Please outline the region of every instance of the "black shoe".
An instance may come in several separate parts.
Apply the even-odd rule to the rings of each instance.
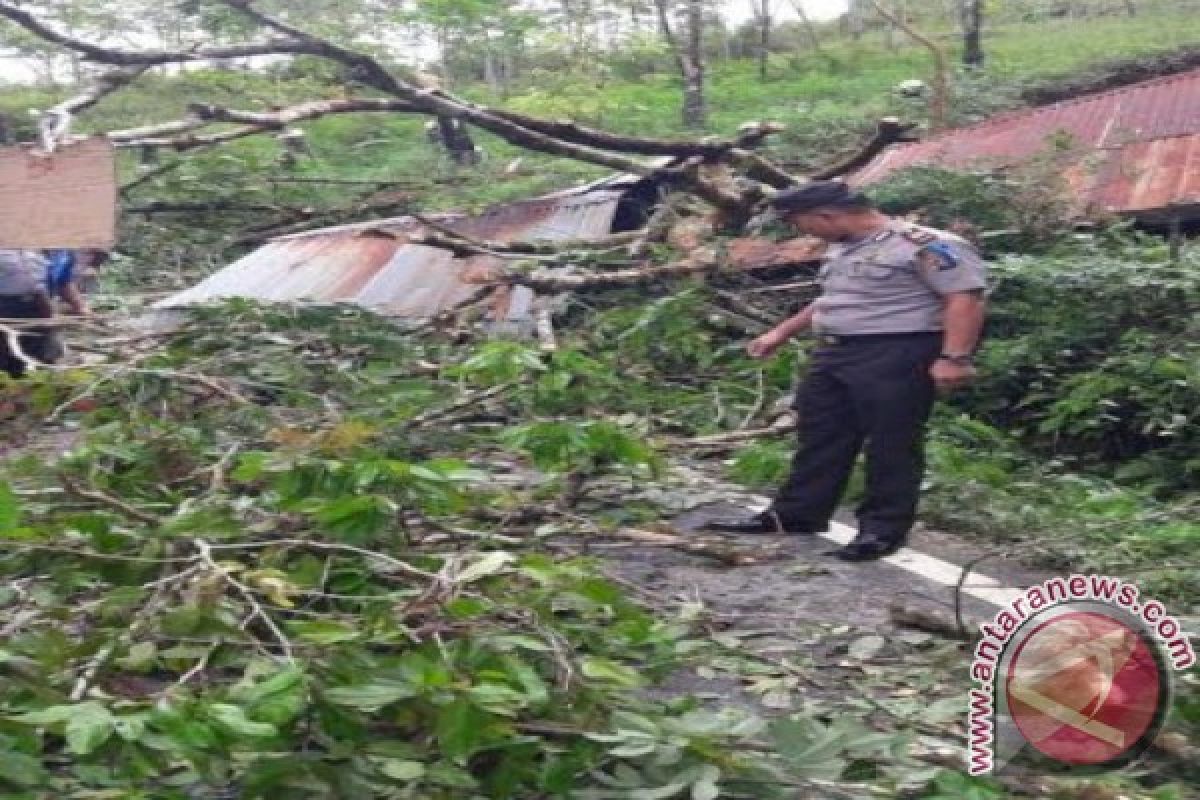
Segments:
[[[819,533],[826,529],[802,523],[785,521],[774,511],[768,510],[760,513],[741,517],[715,518],[708,521],[701,527],[706,530],[744,534],[788,534],[809,535]]]
[[[843,561],[856,562],[875,560],[893,554],[904,546],[904,539],[883,539],[860,536],[842,547],[829,553]]]

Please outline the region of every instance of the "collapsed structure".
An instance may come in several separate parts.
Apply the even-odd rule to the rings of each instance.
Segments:
[[[1123,214],[1153,225],[1200,223],[1200,68],[1048,105],[1001,114],[973,126],[951,130],[917,143],[893,145],[848,180],[855,185],[869,185],[909,167],[934,166],[942,168],[1001,171],[1045,155],[1061,170],[1081,216]]]
[[[1002,114],[970,127],[948,131],[919,142],[893,145],[846,178],[854,186],[872,185],[906,168],[922,166],[999,172],[1050,153],[1073,193],[1079,214],[1127,214],[1149,224],[1172,226],[1200,223],[1200,69],[1039,107]],[[457,256],[448,250],[409,241],[426,232],[427,225],[415,217],[399,217],[279,237],[189,289],[160,301],[157,308],[176,308],[228,297],[244,297],[270,302],[352,303],[395,318],[428,318],[471,297],[501,259],[487,255]],[[437,225],[469,239],[499,242],[584,240],[642,228],[666,192],[654,178],[621,175],[580,187],[496,207],[476,215],[439,215]],[[821,250],[810,241],[775,245],[767,240],[750,238],[731,241],[727,260],[737,269],[750,270],[801,264],[818,258]],[[514,324],[530,318],[536,293],[528,287],[501,285],[488,297],[493,322]]]

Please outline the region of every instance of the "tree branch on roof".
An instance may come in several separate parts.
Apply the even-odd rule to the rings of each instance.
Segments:
[[[637,286],[658,281],[705,273],[717,273],[731,268],[714,248],[705,248],[683,260],[668,264],[602,272],[577,272],[573,274],[563,274],[559,270],[527,273],[514,268],[498,268],[493,270],[480,282],[487,283],[521,285],[543,293],[570,291],[599,290]]]
[[[523,259],[557,261],[565,254],[614,250],[633,244],[643,235],[644,231],[626,232],[595,240],[566,240],[552,243],[520,242],[506,243],[466,239],[458,235],[432,231],[427,231],[406,237],[410,243],[449,251],[457,257],[488,256],[503,259],[518,260]]]
[[[868,164],[888,146],[895,143],[916,141],[916,137],[911,133],[916,126],[911,123],[904,123],[893,117],[886,117],[879,121],[876,133],[858,152],[840,161],[811,173],[809,177],[813,180],[827,180],[839,177],[852,172]]]
[[[610,250],[636,243],[646,234],[645,230],[630,231],[582,239],[571,239],[547,241],[519,241],[505,242],[482,240],[456,231],[452,225],[413,211],[409,216],[431,230],[408,237],[409,242],[456,251],[460,256],[501,254],[514,257],[544,255],[557,255],[567,252]]]

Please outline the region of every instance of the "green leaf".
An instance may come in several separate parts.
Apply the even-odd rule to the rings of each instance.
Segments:
[[[105,708],[96,703],[86,703],[75,707],[74,713],[66,723],[65,736],[70,752],[77,755],[86,755],[92,753],[112,735],[115,729],[115,720],[112,714]]]
[[[479,707],[493,714],[504,716],[516,716],[516,712],[527,704],[525,695],[516,690],[504,685],[492,683],[483,683],[468,690],[471,698]]]
[[[397,701],[414,697],[417,693],[408,685],[376,683],[349,687],[339,687],[325,690],[324,695],[329,701],[337,705],[350,707],[369,712],[373,712]]]
[[[78,707],[73,705],[62,705],[58,706],[50,706],[46,708],[8,717],[14,721],[27,725],[40,727],[51,726],[67,721],[72,717]]]
[[[0,480],[0,534],[16,529],[20,523],[21,511],[19,500],[7,482]]]
[[[41,784],[45,777],[45,771],[39,760],[26,754],[8,751],[0,751],[0,785],[7,784],[32,788]]]
[[[608,659],[593,657],[587,657],[582,660],[581,670],[583,675],[594,680],[603,681],[630,688],[641,686],[642,679],[637,670]]]
[[[483,554],[458,573],[457,582],[461,584],[469,583],[501,572],[510,564],[516,561],[515,555],[502,551],[492,551]]]
[[[419,779],[426,774],[426,765],[419,761],[390,759],[380,764],[380,771],[389,778],[404,782],[411,782]]]
[[[241,707],[229,704],[213,704],[207,708],[208,717],[221,728],[233,735],[241,737],[256,738],[275,736],[278,732],[274,726],[266,723],[256,722],[248,718],[245,712]]]
[[[296,718],[305,707],[307,700],[307,688],[303,671],[296,667],[287,667],[266,679],[250,685],[239,686],[231,695],[245,710],[251,719],[281,728]]]
[[[291,622],[287,625],[288,631],[296,636],[299,640],[326,645],[355,640],[361,637],[360,632],[349,626],[339,622],[328,620],[305,620]]]
[[[440,712],[437,722],[437,735],[442,752],[449,758],[455,759],[469,756],[483,740],[487,716],[469,701],[461,696]]]
[[[461,789],[475,789],[478,784],[472,775],[465,770],[451,764],[442,762],[428,766],[427,775],[427,781],[442,786]]]
[[[840,778],[848,762],[843,756],[847,748],[846,740],[851,736],[849,729],[837,723],[826,726],[816,719],[801,717],[774,720],[769,727],[769,732],[775,741],[778,752],[789,764],[797,776],[812,779],[835,780]]]

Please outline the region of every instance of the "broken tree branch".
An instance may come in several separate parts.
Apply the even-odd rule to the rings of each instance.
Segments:
[[[224,4],[241,12],[257,22],[306,44],[318,55],[350,67],[360,81],[394,97],[411,103],[415,111],[441,117],[457,118],[490,132],[519,147],[607,167],[622,172],[647,177],[662,176],[726,211],[749,214],[748,208],[759,199],[753,195],[746,197],[728,191],[701,177],[696,168],[703,160],[694,158],[682,165],[659,170],[640,161],[567,138],[557,138],[506,119],[492,109],[474,104],[436,88],[422,88],[400,79],[367,54],[346,49],[332,42],[292,26],[254,8],[248,0],[219,0]]]
[[[348,113],[352,111],[384,111],[418,113],[459,120],[488,131],[518,147],[603,166],[623,173],[664,179],[668,183],[695,194],[721,209],[734,224],[750,217],[750,208],[765,196],[761,186],[735,192],[707,178],[697,167],[716,153],[752,147],[778,128],[766,122],[745,127],[731,144],[744,146],[729,149],[730,142],[683,144],[684,152],[698,150],[706,155],[691,156],[682,164],[660,169],[612,149],[664,149],[661,143],[602,134],[570,123],[550,123],[500,112],[462,99],[434,87],[421,86],[419,80],[402,77],[369,54],[353,50],[295,26],[256,8],[250,0],[218,0],[281,37],[261,43],[173,50],[130,51],[106,47],[56,31],[14,3],[0,0],[0,14],[41,38],[77,52],[94,61],[119,66],[148,68],[156,65],[270,54],[306,54],[336,62],[350,69],[353,80],[387,94],[390,100],[363,100],[314,103],[270,114],[199,107],[188,118],[145,128],[114,132],[113,139],[122,147],[167,147],[182,151],[221,144],[327,113]],[[216,121],[243,122],[242,128],[204,134],[192,133]],[[675,152],[677,143],[670,143],[668,148]]]
[[[411,113],[419,110],[409,102],[386,98],[355,98],[350,99],[308,102],[266,113],[228,109],[210,104],[192,104],[187,108],[191,114],[208,122],[218,121],[260,126],[266,129],[278,129],[290,124],[332,114],[375,112]]]
[[[238,128],[213,134],[161,137],[150,137],[142,139],[123,140],[116,143],[117,148],[168,148],[180,152],[224,144],[238,139],[261,134],[270,130],[259,126],[245,126]],[[192,125],[192,129],[204,127],[206,123]],[[173,127],[184,123],[170,123]]]
[[[175,171],[182,167],[185,162],[179,158],[173,161],[149,170],[138,177],[124,184],[119,187],[120,194],[124,196],[145,185],[165,175]]]
[[[593,239],[584,239],[547,242],[505,242],[478,240],[456,232],[451,228],[419,214],[413,213],[412,217],[433,230],[407,236],[409,243],[448,250],[458,257],[487,256],[504,259],[555,260],[564,255],[613,250],[635,243],[643,235],[643,231],[626,232]]]
[[[737,137],[731,140],[708,139],[696,140],[669,140],[619,135],[583,126],[571,120],[549,121],[512,111],[498,109],[493,111],[495,115],[537,132],[607,150],[644,155],[672,156],[681,158],[699,156],[709,159],[718,159],[735,149],[749,149],[760,145],[768,136],[785,130],[784,126],[770,122],[755,122],[742,126]]]
[[[382,112],[417,112],[410,103],[387,98],[357,98],[353,99],[308,102],[270,112],[259,112],[229,109],[209,104],[193,104],[188,107],[189,115],[181,119],[154,125],[108,132],[107,137],[120,147],[169,147],[182,150],[218,144],[253,135],[275,131],[295,123],[335,114]],[[218,122],[240,123],[242,127],[213,134],[194,136],[178,136],[207,127]]]
[[[53,107],[50,111],[71,114],[77,114],[93,106],[106,96],[120,90],[140,77],[148,69],[147,65],[134,67],[122,67],[111,70],[98,76],[92,85],[79,94],[65,100]]]
[[[879,121],[876,133],[858,152],[840,161],[811,173],[809,177],[813,180],[829,180],[853,172],[869,163],[887,147],[895,143],[916,141],[915,137],[910,134],[916,126],[912,123],[903,123],[895,117],[885,117]]]
[[[661,280],[729,270],[728,265],[714,252],[702,251],[691,258],[666,265],[643,267],[600,273],[584,273],[564,274],[557,272],[550,274],[526,274],[513,269],[499,268],[483,281],[489,283],[522,285],[540,292],[557,292],[606,289],[637,286]]]
[[[176,51],[162,50],[124,50],[106,47],[74,37],[51,28],[36,17],[13,3],[0,1],[0,16],[8,19],[39,38],[77,52],[94,62],[118,66],[140,66],[147,67],[168,64],[238,58],[263,55],[290,54],[302,54],[321,55],[311,42],[293,39],[277,39],[260,43],[194,48]]]
[[[685,447],[708,448],[718,449],[736,446],[761,438],[772,438],[794,430],[796,426],[794,417],[789,414],[783,414],[774,420],[768,427],[762,428],[739,430],[723,433],[683,439],[673,438],[669,440],[669,445],[673,447],[681,446]]]
[[[783,189],[796,185],[800,180],[769,160],[758,154],[741,148],[733,148],[727,153],[726,160],[734,166],[743,170],[748,177],[777,189]]]

